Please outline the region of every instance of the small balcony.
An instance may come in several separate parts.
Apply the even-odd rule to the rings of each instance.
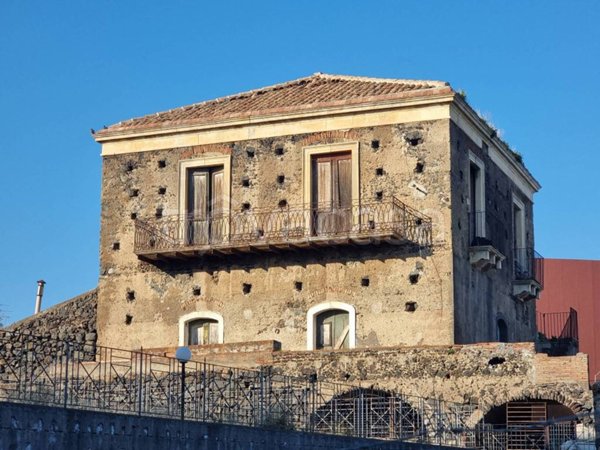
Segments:
[[[573,355],[577,353],[579,340],[578,331],[578,320],[577,311],[570,307],[570,312],[541,313],[537,313],[537,327],[538,335],[536,341],[536,345],[538,352],[546,353],[551,356],[560,356]]]
[[[178,215],[146,220],[136,220],[134,252],[143,260],[186,259],[206,255],[223,256],[233,254],[259,252],[274,252],[346,245],[390,244],[403,245],[430,246],[432,237],[431,228],[431,219],[394,198],[365,202],[357,202],[348,208],[338,208],[323,204],[317,207],[289,206],[268,210],[255,210],[217,216],[209,216],[203,219]]]
[[[485,271],[492,269],[500,270],[505,257],[498,248],[497,244],[491,238],[496,227],[497,222],[493,216],[483,211],[478,212],[469,213],[469,255],[471,265],[478,270]]]
[[[513,253],[514,271],[513,294],[516,297],[524,301],[538,298],[540,293],[543,288],[544,266],[544,258],[532,248],[516,248]]]

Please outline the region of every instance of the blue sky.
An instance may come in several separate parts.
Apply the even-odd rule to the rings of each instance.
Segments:
[[[94,287],[97,283],[101,168],[100,148],[88,131],[123,119],[308,75],[317,71],[355,75],[446,80],[467,93],[469,102],[502,130],[504,138],[524,156],[527,165],[544,187],[535,200],[537,250],[547,257],[600,259],[600,240],[597,232],[600,219],[600,143],[597,82],[600,78],[600,2],[594,1],[359,1],[254,1],[250,2],[138,1],[38,1],[4,0],[0,6],[0,205],[2,209],[0,224],[0,303],[9,323],[33,312],[36,279],[47,280],[45,307]]]

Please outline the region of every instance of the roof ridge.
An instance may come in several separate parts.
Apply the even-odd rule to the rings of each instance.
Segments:
[[[359,76],[349,75],[331,74],[316,72],[313,76],[322,78],[333,79],[339,79],[356,81],[375,82],[381,82],[397,84],[416,83],[426,83],[431,84],[437,86],[447,86],[451,85],[446,81],[434,80],[408,79],[387,78],[373,77]]]

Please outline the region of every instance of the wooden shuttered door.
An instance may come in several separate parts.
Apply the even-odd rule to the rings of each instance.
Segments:
[[[224,174],[222,166],[215,168],[202,168],[189,170],[187,180],[186,240],[189,244],[204,245],[222,240],[224,227],[223,220],[223,206]]]
[[[314,222],[313,227],[315,234],[332,234],[350,231],[352,226],[352,168],[350,152],[341,154],[320,156],[313,159],[313,167],[312,206],[314,213]]]
[[[191,322],[188,326],[188,345],[201,345],[214,344],[219,342],[218,323],[216,320],[208,319],[201,319]]]
[[[317,317],[317,348],[322,349],[332,349],[349,348],[349,316],[348,312],[341,310],[330,310],[322,313]]]

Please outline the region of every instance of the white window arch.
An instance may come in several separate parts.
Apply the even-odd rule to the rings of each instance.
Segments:
[[[348,325],[349,329],[348,334],[348,348],[356,348],[356,312],[354,306],[340,302],[334,301],[319,304],[310,308],[307,313],[307,350],[315,350],[317,347],[317,317],[322,313],[331,310],[341,310],[348,313]]]
[[[189,324],[197,320],[206,319],[216,321],[217,325],[217,343],[222,344],[224,341],[224,335],[223,316],[217,313],[210,311],[197,311],[184,315],[179,318],[179,346],[183,346],[187,345],[188,339],[188,332]]]

